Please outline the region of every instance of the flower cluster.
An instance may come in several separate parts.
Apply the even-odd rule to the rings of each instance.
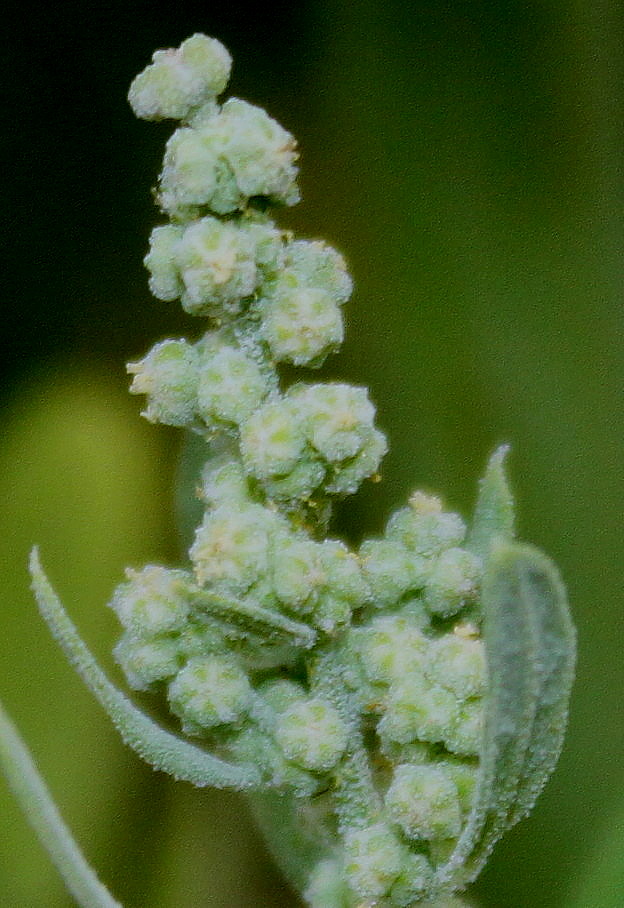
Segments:
[[[281,364],[317,368],[343,341],[342,305],[351,297],[351,281],[341,255],[323,242],[295,239],[272,219],[271,206],[290,206],[298,200],[295,140],[265,112],[239,99],[217,101],[229,78],[230,56],[218,41],[196,34],[175,50],[159,52],[130,88],[130,102],[139,117],[181,121],[167,145],[156,199],[169,222],[153,229],[146,261],[152,293],[161,301],[179,300],[187,313],[205,320],[196,338],[164,340],[128,368],[133,377],[131,392],[146,396],[145,416],[152,421],[185,428],[201,437],[205,457],[196,484],[203,511],[184,570],[152,566],[130,572],[110,602],[124,630],[114,653],[132,688],[164,693],[185,734],[211,746],[218,758],[183,748],[181,777],[196,778],[200,770],[182,765],[189,755],[223,784],[260,789],[271,814],[291,813],[281,837],[268,829],[274,849],[312,908],[403,907],[451,893],[475,877],[498,835],[525,810],[553,766],[527,735],[548,727],[554,754],[557,723],[538,714],[536,691],[541,684],[549,710],[556,700],[549,684],[547,640],[570,633],[559,582],[542,555],[499,546],[512,540],[512,507],[503,472],[503,448],[491,460],[470,528],[436,498],[417,492],[389,519],[383,537],[364,540],[357,551],[325,535],[332,500],[355,492],[364,480],[376,477],[387,446],[366,389],[339,382],[289,382]],[[536,633],[547,597],[559,604],[560,626]],[[522,604],[516,624],[507,628],[517,598]],[[534,711],[513,711],[524,695]],[[305,834],[290,833],[305,812]]]

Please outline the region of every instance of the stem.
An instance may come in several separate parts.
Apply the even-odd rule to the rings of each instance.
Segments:
[[[114,899],[92,870],[63,820],[46,785],[37,768],[29,751],[0,703],[0,764],[23,811],[78,904],[86,908],[121,908],[121,904]]]

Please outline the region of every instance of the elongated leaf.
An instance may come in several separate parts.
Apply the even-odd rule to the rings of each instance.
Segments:
[[[235,627],[257,636],[264,642],[286,643],[308,649],[316,642],[317,634],[309,625],[295,621],[278,612],[266,609],[256,604],[228,598],[205,592],[194,595],[194,602],[213,618],[227,625]]]
[[[502,445],[494,452],[488,463],[484,477],[479,484],[479,491],[474,516],[465,546],[478,555],[485,559],[493,542],[497,539],[510,541],[514,534],[514,507],[513,498],[506,479],[504,463],[510,448],[506,445]]]
[[[42,615],[71,663],[108,714],[125,742],[153,767],[166,772],[179,780],[188,781],[199,787],[210,786],[218,788],[251,789],[259,784],[259,772],[254,765],[237,766],[221,760],[164,730],[133,705],[107,678],[82,640],[42,570],[36,549],[31,553],[30,566],[34,592]]]
[[[525,577],[535,563],[535,550],[514,544],[498,544],[491,550],[486,569],[482,597],[485,642],[488,670],[488,687],[479,781],[472,809],[458,843],[448,862],[438,871],[436,883],[443,884],[453,880],[457,885],[468,882],[476,877],[496,842],[506,830],[529,750],[540,690],[540,673],[536,659],[539,649],[532,588],[527,588]]]
[[[0,703],[0,765],[23,811],[78,904],[84,908],[121,908],[121,904],[114,899],[92,870],[63,820],[45,783],[41,777],[28,749]]]

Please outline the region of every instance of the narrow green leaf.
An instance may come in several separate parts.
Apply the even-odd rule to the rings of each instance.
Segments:
[[[436,884],[442,885],[452,880],[457,884],[467,883],[476,877],[496,842],[506,830],[529,749],[540,689],[540,673],[536,657],[539,650],[532,592],[525,583],[525,577],[534,561],[534,550],[514,544],[495,544],[487,561],[482,596],[484,622],[483,629],[488,669],[488,686],[479,780],[472,810],[456,847],[448,862],[438,871]]]
[[[199,787],[208,786],[219,788],[250,789],[259,784],[260,778],[257,768],[251,765],[237,766],[221,760],[164,730],[132,704],[107,678],[82,640],[41,568],[37,550],[33,548],[30,561],[33,588],[41,614],[64,651],[68,659],[106,711],[125,742],[153,767],[168,773],[178,780],[188,781]]]
[[[514,501],[505,474],[504,463],[510,447],[502,444],[493,454],[488,463],[484,477],[480,482],[478,496],[473,519],[466,543],[467,548],[483,558],[486,558],[493,541],[498,538],[509,541],[514,537]]]
[[[229,626],[233,626],[258,637],[265,642],[284,643],[308,649],[316,643],[317,633],[308,625],[291,619],[286,616],[272,610],[266,609],[254,603],[248,603],[202,591],[194,595],[194,602],[213,618]]]
[[[569,699],[574,678],[576,650],[576,635],[568,607],[566,591],[556,566],[540,551],[528,546],[522,546],[524,558],[518,560],[517,567],[521,580],[524,596],[531,601],[538,648],[535,656],[539,685],[538,703],[529,746],[515,805],[509,819],[509,825],[513,825],[528,813],[552,772],[560,753],[566,729]]]
[[[23,811],[78,904],[84,908],[121,908],[121,904],[113,898],[91,868],[62,818],[50,793],[38,770],[28,749],[0,703],[0,765]]]

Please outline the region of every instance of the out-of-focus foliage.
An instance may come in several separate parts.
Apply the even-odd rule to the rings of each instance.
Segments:
[[[4,195],[13,217],[3,318],[5,389],[26,388],[3,412],[0,452],[2,490],[0,684],[8,707],[36,755],[67,819],[106,882],[129,907],[293,905],[293,898],[275,879],[239,801],[167,783],[126,753],[41,626],[27,588],[26,553],[34,542],[71,612],[103,662],[114,635],[114,618],[103,606],[126,565],[176,557],[166,512],[173,465],[155,428],[142,426],[123,390],[122,361],[139,356],[161,335],[185,332],[173,308],[150,299],[140,261],[156,216],[146,187],[158,170],[163,137],[135,123],[123,100],[130,80],[157,46],[171,46],[198,29],[221,38],[236,58],[233,93],[265,106],[301,141],[303,203],[283,220],[303,235],[325,237],[345,253],[357,287],[348,309],[345,350],[327,364],[323,376],[369,385],[391,444],[381,486],[371,486],[343,509],[336,531],[356,537],[377,531],[412,487],[444,493],[449,506],[468,513],[483,462],[498,442],[511,442],[510,470],[519,506],[519,534],[544,548],[562,567],[579,631],[580,661],[567,742],[557,771],[531,816],[499,846],[472,895],[482,908],[569,908],[572,888],[594,866],[596,838],[607,834],[624,781],[621,641],[623,400],[624,82],[622,9],[617,3],[409,3],[393,0],[312,0],[299,4],[230,5],[226,12],[192,1],[158,10],[138,4],[60,4],[32,17],[32,30],[5,39],[15,125],[8,140],[12,174]],[[59,908],[70,903],[12,802],[1,787],[0,903],[8,908]],[[96,355],[102,367],[67,376],[63,358],[76,349]],[[607,885],[582,891],[587,907],[610,908]],[[53,351],[57,372],[30,371]]]

